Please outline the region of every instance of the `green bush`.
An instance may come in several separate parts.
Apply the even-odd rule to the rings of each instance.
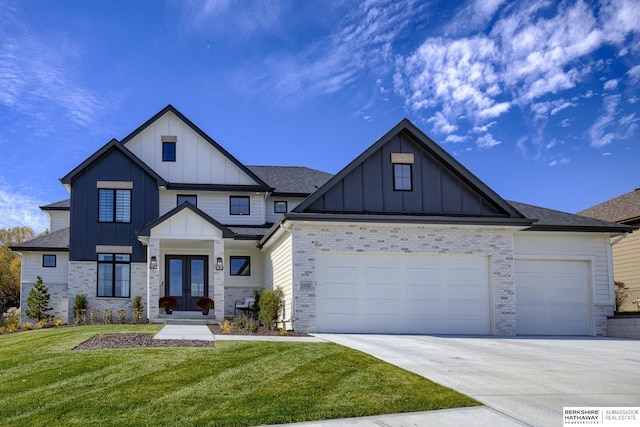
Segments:
[[[88,304],[86,295],[82,294],[76,294],[74,302],[74,315],[76,324],[81,325],[86,323],[87,313]]]
[[[7,312],[2,314],[2,318],[0,320],[0,326],[10,328],[13,324],[13,327],[17,329],[20,324],[20,309],[16,307],[10,307]]]
[[[142,296],[138,295],[134,297],[132,305],[132,312],[133,320],[135,324],[141,323],[142,319],[144,315],[144,306],[142,302]]]
[[[261,323],[268,327],[269,329],[273,329],[276,325],[279,316],[282,311],[284,303],[284,294],[281,288],[278,287],[274,290],[263,291],[260,296],[260,299],[258,305],[259,308],[258,317]]]
[[[25,315],[32,319],[50,321],[54,316],[47,314],[47,311],[52,310],[52,308],[48,306],[50,297],[47,287],[43,284],[41,276],[37,276],[37,279],[27,298],[27,303],[28,309],[25,310]]]
[[[236,316],[233,321],[233,325],[237,328],[249,331],[254,333],[258,331],[259,326],[257,322],[251,318],[246,316]]]

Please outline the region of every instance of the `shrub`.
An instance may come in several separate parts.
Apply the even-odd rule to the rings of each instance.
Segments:
[[[159,308],[164,309],[176,309],[178,308],[178,304],[176,298],[169,296],[164,296],[159,299]]]
[[[85,309],[76,309],[75,312],[75,324],[77,325],[81,325],[86,324],[87,316],[87,310]]]
[[[14,332],[18,329],[18,325],[17,325],[12,324],[7,326],[7,332]]]
[[[197,300],[197,301],[195,305],[196,308],[201,310],[204,309],[213,309],[214,307],[214,301],[210,298],[206,297],[202,297]]]
[[[28,307],[25,311],[26,316],[39,320],[46,320],[48,321],[53,317],[46,312],[53,308],[49,307],[48,308],[50,296],[47,287],[43,284],[41,276],[37,276],[37,279],[27,298],[27,303]]]
[[[274,290],[263,291],[260,296],[258,317],[261,323],[268,327],[269,329],[273,329],[275,326],[284,304],[284,294],[281,288],[278,287]]]
[[[82,294],[76,294],[74,302],[74,308],[75,324],[82,324],[86,323],[86,319],[88,304],[86,295]]]
[[[2,314],[2,325],[6,327],[13,325],[17,328],[20,323],[20,309],[16,307],[10,307],[7,312]]]
[[[220,326],[224,334],[229,334],[232,332],[233,328],[233,324],[227,320],[224,320],[224,321]]]
[[[237,328],[249,331],[254,333],[258,331],[259,326],[257,322],[251,318],[246,316],[238,316],[234,318],[233,326],[237,327]]]
[[[618,281],[614,281],[614,287],[616,307],[616,311],[619,311],[624,302],[628,299],[628,289],[625,283]]]
[[[30,330],[33,329],[33,326],[31,322],[26,322],[22,324],[22,328],[26,330]]]
[[[104,308],[102,311],[102,319],[104,324],[111,324],[113,323],[113,319],[112,310],[111,308]]]
[[[89,323],[92,324],[98,324],[99,322],[100,314],[100,310],[96,309],[91,309],[89,312]]]
[[[37,322],[35,326],[35,329],[41,329],[47,327],[48,323],[46,320],[41,320]]]
[[[54,321],[54,326],[59,327],[63,325],[64,323],[62,319],[60,318],[56,318]]]
[[[127,314],[125,309],[119,309],[116,311],[116,315],[118,323],[123,324],[125,324],[127,321]]]
[[[144,306],[142,302],[142,296],[138,295],[134,297],[132,305],[132,310],[133,322],[137,324],[141,323],[144,313]]]
[[[3,333],[7,332],[7,328],[4,326],[0,326],[0,334],[5,334]]]

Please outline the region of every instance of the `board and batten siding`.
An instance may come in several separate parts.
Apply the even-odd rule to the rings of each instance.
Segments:
[[[293,273],[292,269],[293,265],[293,241],[291,233],[285,232],[283,236],[266,251],[263,255],[263,281],[265,289],[273,289],[280,287],[284,293],[284,308],[283,319],[285,322],[285,328],[290,329],[296,326],[291,323],[293,316]]]
[[[628,291],[628,296],[625,302],[617,309],[620,311],[629,311],[638,310],[638,305],[633,303],[640,295],[640,232],[634,232],[622,240],[615,244],[612,248],[614,267],[614,280],[625,283]]]
[[[163,215],[173,209],[177,206],[177,195],[197,195],[197,208],[201,210],[219,222],[226,225],[238,224],[247,225],[261,225],[265,223],[264,200],[264,194],[246,193],[200,192],[196,191],[180,190],[166,190],[160,192],[159,210],[159,214]],[[230,196],[250,196],[250,215],[230,215]]]
[[[70,226],[70,211],[46,211],[50,218],[50,223],[49,232],[52,233],[59,230],[67,228]]]
[[[126,147],[167,181],[176,183],[247,185],[257,184],[240,168],[171,112],[168,112],[126,143]],[[177,136],[176,162],[167,162],[162,160],[162,136]]]
[[[613,292],[609,267],[609,238],[608,234],[592,233],[574,233],[522,231],[514,233],[514,252],[516,260],[530,258],[556,260],[579,260],[592,261],[592,299],[594,304],[613,304]]]

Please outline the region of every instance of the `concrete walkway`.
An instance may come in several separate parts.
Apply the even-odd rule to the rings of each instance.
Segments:
[[[228,335],[214,335],[206,325],[165,325],[162,330],[157,333],[153,338],[160,340],[193,340],[216,341],[258,341],[281,342],[305,342],[310,343],[327,342],[326,340],[316,337],[279,336]]]

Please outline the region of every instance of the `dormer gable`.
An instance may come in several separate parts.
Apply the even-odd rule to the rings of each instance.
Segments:
[[[170,104],[122,140],[122,144],[167,181],[172,184],[185,184],[256,187],[255,190],[268,189],[268,185]]]
[[[408,120],[404,119],[308,198],[293,210],[297,214],[397,215],[429,217],[522,219],[525,217],[487,186]]]

